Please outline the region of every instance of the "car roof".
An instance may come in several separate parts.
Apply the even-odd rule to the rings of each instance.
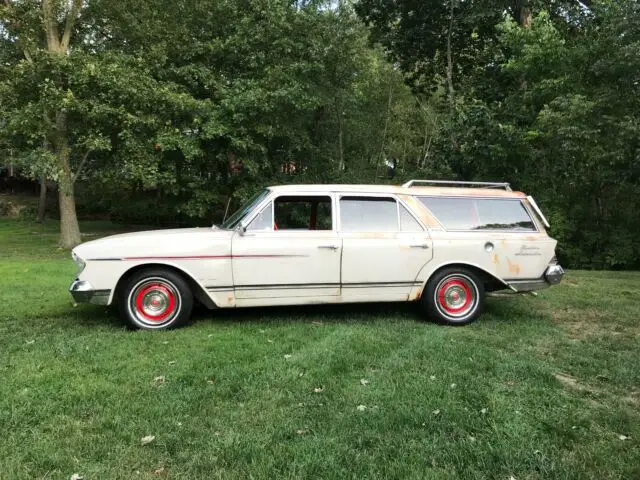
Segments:
[[[446,196],[479,197],[518,198],[523,198],[527,196],[524,193],[515,191],[509,191],[501,189],[487,188],[451,187],[429,186],[416,186],[408,187],[389,185],[335,184],[305,184],[301,185],[291,184],[287,185],[270,186],[269,189],[275,193],[309,193],[338,192],[351,193],[392,194],[418,196]]]

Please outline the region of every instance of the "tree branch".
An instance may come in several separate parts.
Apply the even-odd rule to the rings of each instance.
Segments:
[[[87,150],[82,159],[75,174],[72,178],[72,184],[74,184],[81,173],[86,161],[88,157],[91,152],[91,150]]]
[[[83,0],[73,0],[71,7],[67,15],[66,21],[65,28],[60,46],[62,51],[66,52],[69,46],[71,38],[73,28],[76,22],[79,13],[82,6]]]

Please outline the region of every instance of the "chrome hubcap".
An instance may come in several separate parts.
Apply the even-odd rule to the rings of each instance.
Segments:
[[[444,297],[447,307],[455,309],[460,307],[466,302],[467,296],[463,288],[457,285],[455,285],[447,288],[444,293]]]
[[[131,315],[135,318],[137,323],[144,324],[144,328],[159,328],[171,322],[180,311],[181,303],[181,298],[177,287],[171,282],[164,278],[158,277],[153,277],[142,280],[132,288],[128,298],[128,308]]]
[[[152,316],[156,316],[164,312],[168,308],[169,304],[169,298],[166,292],[157,290],[152,290],[145,294],[142,299],[143,312],[148,315]]]

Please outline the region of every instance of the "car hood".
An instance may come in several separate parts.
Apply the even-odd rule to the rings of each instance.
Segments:
[[[136,257],[136,258],[179,257],[204,255],[227,254],[230,250],[230,244],[234,231],[213,228],[184,228],[160,230],[145,231],[113,235],[79,245],[73,251],[76,255],[85,260],[101,260],[117,258]]]

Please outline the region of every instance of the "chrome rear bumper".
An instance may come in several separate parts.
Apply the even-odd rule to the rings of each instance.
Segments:
[[[69,291],[73,297],[76,303],[90,303],[100,305],[107,305],[109,301],[111,290],[95,290],[89,282],[76,279],[70,286]]]
[[[504,280],[515,292],[529,292],[546,288],[550,286],[560,283],[564,275],[564,269],[559,265],[555,264],[547,267],[543,276],[535,279],[522,279]]]

